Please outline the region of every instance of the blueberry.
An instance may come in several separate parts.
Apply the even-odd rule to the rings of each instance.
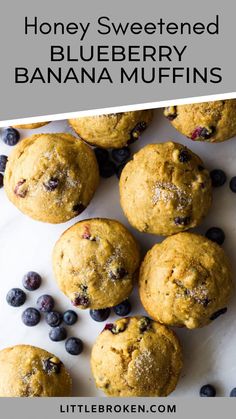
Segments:
[[[220,316],[226,313],[227,311],[227,307],[223,308],[217,311],[211,315],[210,320],[212,320],[212,321],[219,317]]]
[[[120,149],[114,149],[111,151],[112,159],[117,163],[126,163],[130,157],[131,153],[129,147],[124,147]]]
[[[234,177],[230,180],[230,188],[232,192],[236,193],[236,176]]]
[[[99,310],[91,309],[90,311],[90,315],[92,319],[98,322],[101,322],[106,321],[110,314],[110,308],[105,308],[107,309],[97,309]]]
[[[75,204],[72,209],[73,211],[74,212],[78,214],[76,215],[78,215],[85,210],[86,207],[81,203],[77,203],[79,204]]]
[[[2,188],[4,184],[4,178],[2,174],[0,172],[0,188]]]
[[[65,348],[68,353],[72,355],[80,355],[83,350],[83,343],[81,339],[75,337],[71,337],[67,339],[65,343]]]
[[[39,297],[37,301],[37,307],[39,311],[44,312],[49,312],[53,310],[54,306],[54,299],[49,295],[43,295]]]
[[[189,225],[191,220],[190,217],[175,217],[174,219],[174,223],[177,225],[185,226]]]
[[[215,128],[213,126],[211,127],[207,127],[209,128],[203,127],[197,127],[192,133],[190,137],[192,140],[201,139],[210,139],[214,133],[215,132]]]
[[[59,183],[59,180],[57,178],[53,177],[51,178],[47,181],[47,182],[43,184],[45,188],[48,192],[51,192],[58,188]]]
[[[26,295],[24,291],[18,288],[12,288],[7,294],[6,299],[8,304],[13,307],[17,307],[21,306],[25,303],[26,299]]]
[[[8,161],[8,157],[4,155],[0,155],[0,172],[5,172],[7,161]]]
[[[109,161],[109,152],[105,149],[99,148],[95,148],[94,150],[97,161],[99,166],[106,162],[108,159]]]
[[[216,393],[216,391],[214,387],[212,385],[208,384],[203,386],[202,386],[200,390],[200,396],[203,397],[215,397]]]
[[[52,327],[56,327],[60,325],[63,319],[62,314],[56,311],[52,311],[48,313],[47,313],[46,317],[46,321],[48,325]]]
[[[63,315],[63,320],[66,324],[70,326],[76,323],[77,319],[78,319],[78,317],[77,313],[72,310],[67,310]]]
[[[230,397],[236,397],[236,388],[233,388],[230,393]]]
[[[43,369],[46,373],[50,375],[50,374],[54,373],[55,374],[59,374],[61,370],[62,363],[61,362],[58,358],[54,357],[50,357],[52,358],[48,358],[44,360],[43,361]]]
[[[224,185],[226,181],[227,178],[225,172],[223,170],[219,169],[215,169],[210,172],[210,174],[213,188],[214,187],[219,187]]]
[[[20,138],[20,136],[19,132],[15,129],[10,127],[11,128],[7,128],[3,129],[2,134],[2,139],[6,145],[13,146],[17,144]]]
[[[25,325],[31,327],[36,326],[40,321],[41,316],[39,311],[37,309],[30,307],[29,306],[22,314],[22,320]]]
[[[65,340],[67,336],[67,332],[65,328],[61,326],[57,326],[57,327],[52,328],[49,333],[49,336],[51,340],[56,342]]]
[[[182,163],[186,163],[190,161],[191,160],[191,156],[187,150],[184,149],[180,151],[179,156],[179,161]]]
[[[111,160],[107,160],[107,161],[103,163],[103,164],[99,166],[99,170],[101,177],[106,178],[108,178],[114,175],[116,170],[116,166],[115,165]]]
[[[212,241],[217,243],[218,245],[222,245],[225,239],[225,235],[224,231],[220,228],[216,227],[211,227],[211,228],[207,230],[206,234],[205,234],[208,239]]]
[[[126,316],[130,313],[131,309],[131,305],[129,301],[130,300],[126,300],[121,303],[115,306],[114,309],[115,314],[122,317],[125,316]]]
[[[22,281],[23,285],[27,290],[32,291],[36,290],[40,287],[41,283],[41,276],[37,273],[33,271],[29,271],[29,272],[25,274]]]
[[[126,164],[127,163],[123,163],[121,164],[116,166],[116,175],[118,178],[119,180],[121,175],[121,174]]]

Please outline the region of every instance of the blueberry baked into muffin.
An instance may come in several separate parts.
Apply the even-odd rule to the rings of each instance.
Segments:
[[[91,357],[91,363],[92,371],[97,387],[103,391],[109,396],[118,397],[147,397],[166,396],[174,390],[177,384],[182,367],[182,350],[175,334],[166,327],[146,317],[133,317],[120,319],[112,324],[107,324],[104,330],[98,337],[93,347]]]
[[[156,244],[147,254],[141,266],[139,280],[139,288],[141,301],[148,314],[156,320],[162,323],[173,326],[184,326],[190,329],[201,327],[208,324],[227,311],[227,307],[228,301],[233,289],[231,270],[227,256],[221,247],[217,244],[200,235],[189,233],[180,233],[167,238],[160,244]]]
[[[17,345],[0,351],[0,397],[67,397],[71,396],[72,382],[70,375],[66,370],[62,362],[55,356],[40,348],[28,345]]]
[[[97,162],[93,150],[82,141],[69,134],[61,133],[59,134],[42,134],[34,135],[21,141],[14,149],[9,158],[6,168],[4,179],[5,190],[10,201],[21,211],[25,214],[36,220],[51,223],[60,223],[65,222],[78,215],[87,207],[95,192],[99,182],[99,175]]]
[[[139,245],[129,231],[118,221],[106,219],[98,219],[93,219],[83,220],[69,228],[60,238],[54,247],[53,256],[53,266],[56,279],[59,287],[64,294],[68,296],[74,306],[84,309],[88,308],[95,309],[101,309],[114,306],[126,299],[132,291],[137,276],[140,263],[140,254]]]
[[[69,123],[80,137],[82,139],[92,145],[104,148],[121,148],[136,141],[151,122],[153,115],[153,110],[142,110],[140,111],[136,111],[120,113],[114,113],[106,115],[101,115],[89,117],[81,117],[74,119],[69,119]]]
[[[203,163],[199,157],[183,145],[171,142],[152,144],[146,146],[136,153],[131,161],[126,164],[121,174],[120,183],[120,191],[121,205],[126,216],[133,227],[142,232],[164,235],[171,235],[197,226],[207,214],[212,202],[212,187],[209,172],[204,168]]]
[[[175,128],[184,135],[195,141],[202,141],[214,143],[226,141],[236,135],[236,99],[232,99],[228,100],[221,100],[219,101],[172,106],[165,108],[164,114]]]

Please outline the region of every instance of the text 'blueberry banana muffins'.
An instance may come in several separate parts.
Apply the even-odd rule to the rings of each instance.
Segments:
[[[166,143],[150,144],[141,149],[124,168],[121,174],[120,183],[120,195],[122,208],[131,225],[140,231],[150,233],[162,235],[171,235],[197,226],[207,214],[212,202],[212,187],[209,172],[204,168],[202,160],[189,149],[180,144],[169,142]]]
[[[170,120],[172,125],[182,134],[195,141],[202,141],[214,143],[226,141],[236,135],[236,99],[231,99],[229,100],[225,100],[210,102],[172,106],[165,108],[164,115]]]
[[[15,125],[11,126],[14,128],[25,129],[36,129],[44,126],[50,123],[48,122],[50,121],[45,121],[47,122],[41,122],[25,124]]]
[[[65,222],[78,215],[87,207],[95,192],[99,182],[99,175],[97,162],[93,150],[83,142],[69,134],[61,133],[57,134],[42,134],[34,135],[21,141],[15,148],[11,154],[8,161],[4,178],[4,186],[8,197],[13,204],[21,211],[25,214],[36,220],[51,223],[60,223]]]
[[[72,385],[72,381],[62,362],[55,356],[42,349],[28,345],[17,345],[0,351],[0,397],[67,397],[71,396]]]
[[[90,144],[103,148],[121,148],[137,140],[150,123],[153,117],[153,110],[142,110],[140,111],[136,111],[120,113],[116,113],[105,115],[101,115],[89,117],[82,117],[74,119],[69,119],[69,123],[80,137],[82,139]]]
[[[226,255],[222,248],[215,243],[200,235],[188,233],[180,233],[166,239],[160,244],[156,244],[147,254],[141,266],[139,280],[139,288],[141,301],[144,307],[150,316],[161,323],[174,326],[185,326],[190,329],[201,327],[208,324],[227,311],[227,306],[233,287],[230,264]]]
[[[64,294],[68,296],[74,306],[84,309],[89,308],[96,309],[100,309],[114,306],[126,299],[133,289],[134,283],[137,278],[140,261],[140,254],[139,245],[129,231],[118,221],[106,219],[100,219],[90,219],[81,221],[68,229],[60,238],[54,247],[53,256],[53,264],[55,276],[59,287]]]
[[[118,397],[147,397],[166,396],[174,390],[177,384],[182,367],[182,350],[175,334],[166,327],[145,317],[133,317],[120,319],[112,324],[107,324],[104,330],[98,337],[93,347],[91,357],[91,363],[92,371],[97,387],[103,391],[109,396]]]

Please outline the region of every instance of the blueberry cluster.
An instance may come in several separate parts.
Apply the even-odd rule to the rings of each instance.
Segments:
[[[16,129],[12,128],[3,128],[1,132],[1,138],[4,143],[8,145],[12,146],[17,144],[20,138],[20,134],[19,133]],[[8,158],[6,155],[0,155],[0,188],[2,188],[4,184],[4,175],[3,175],[5,171]]]
[[[225,234],[223,230],[221,228],[217,227],[212,227],[207,230],[207,231],[205,235],[210,240],[217,243],[217,244],[222,245],[224,242],[225,238]],[[222,186],[226,183],[227,179],[227,177],[224,171],[220,169],[215,169],[210,172],[212,184],[212,186],[217,188]],[[231,178],[229,185],[232,192],[236,193],[236,176]]]
[[[109,308],[105,308],[107,309],[91,309],[90,311],[90,315],[93,320],[98,322],[102,322],[108,319],[109,315],[110,317],[111,309]],[[115,314],[121,317],[126,316],[131,312],[131,305],[129,300],[128,299],[113,307]]]
[[[100,176],[104,178],[108,178],[116,174],[118,178],[119,178],[124,167],[127,162],[130,158],[131,154],[129,147],[125,147],[118,149],[112,149],[109,154],[108,150],[100,148],[95,148],[94,150],[97,160],[99,168]]]
[[[41,319],[42,313],[44,313],[46,322],[51,328],[49,333],[49,337],[52,341],[57,342],[65,340],[67,337],[67,329],[62,325],[63,321],[66,326],[71,326],[75,324],[78,318],[77,314],[72,310],[68,310],[62,314],[58,311],[54,310],[55,302],[52,296],[45,294],[37,298],[36,307],[29,307],[24,310],[22,314],[22,320],[25,325],[29,327],[37,326]],[[19,307],[23,305],[27,298],[25,291],[19,288],[12,288],[7,294],[6,299],[8,304],[13,307]],[[42,280],[40,275],[35,272],[31,271],[24,275],[22,282],[25,289],[29,291],[35,291],[40,287]],[[76,337],[70,337],[66,340],[65,345],[66,351],[72,355],[79,355],[83,350],[83,344],[82,340]]]
[[[214,386],[210,384],[205,384],[207,385],[202,386],[200,390],[200,397],[215,397],[216,395],[216,390]],[[236,397],[236,388],[233,388],[230,393],[230,397]]]

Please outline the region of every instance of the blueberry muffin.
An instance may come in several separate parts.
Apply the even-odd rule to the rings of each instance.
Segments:
[[[69,119],[69,123],[80,137],[82,139],[92,145],[104,148],[121,148],[137,140],[150,123],[153,116],[153,110],[142,110],[140,111],[136,111],[120,113],[114,113],[106,115],[101,115],[89,117],[82,117],[74,119]]]
[[[55,356],[42,349],[28,345],[18,345],[13,347],[7,348],[0,351],[0,397],[68,397],[71,395],[72,381],[62,362]]]
[[[104,330],[98,337],[93,347],[91,357],[91,363],[92,371],[97,387],[102,390],[109,396],[118,397],[147,397],[166,396],[174,390],[178,381],[182,366],[182,351],[178,340],[175,334],[170,330],[164,326],[145,317],[134,317],[121,319],[111,324],[107,324]]]
[[[48,124],[49,122],[47,121],[45,122],[40,122],[28,124],[13,125],[13,128],[24,129],[36,129],[44,126]]]
[[[218,142],[222,142],[236,136],[236,99],[231,99],[229,100],[223,100],[211,102],[200,103],[185,105],[171,106],[164,109],[164,114],[171,122],[174,127],[184,135],[195,141]]]
[[[180,233],[166,239],[160,244],[156,244],[147,254],[141,266],[139,280],[139,288],[141,301],[148,314],[156,320],[167,325],[178,326],[184,326],[190,329],[201,327],[211,322],[226,312],[229,298],[232,292],[233,287],[230,267],[229,262],[223,250],[220,246],[204,237],[199,235],[187,233]]]
[[[121,302],[128,297],[132,290],[140,263],[140,254],[139,247],[136,241],[129,231],[120,223],[114,220],[102,219],[90,219],[81,221],[68,229],[61,237],[56,244],[53,253],[53,260],[54,272],[60,289],[71,300],[73,305],[83,309],[89,308],[96,309],[111,307]]]
[[[86,208],[93,196],[98,185],[99,179],[99,175],[97,163],[93,150],[83,142],[69,134],[62,133],[58,134],[42,134],[34,135],[21,141],[14,149],[8,161],[4,178],[4,184],[7,195],[11,202],[20,210],[25,214],[36,220],[51,223],[61,223],[69,220],[78,215]]]
[[[133,159],[126,165],[121,174],[120,183],[120,191],[121,205],[126,216],[131,224],[137,229],[142,232],[164,235],[170,235],[199,225],[207,213],[211,205],[212,199],[212,190],[209,172],[205,169],[201,160],[198,156],[181,144],[170,142],[165,143],[151,144],[146,146],[134,155]]]

